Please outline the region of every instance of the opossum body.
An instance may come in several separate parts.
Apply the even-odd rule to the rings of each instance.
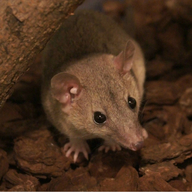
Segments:
[[[123,147],[133,150],[137,150],[142,147],[144,139],[147,138],[147,133],[141,126],[138,121],[138,114],[141,101],[143,94],[143,86],[145,78],[145,69],[143,55],[139,45],[124,32],[116,23],[106,16],[96,12],[90,11],[81,11],[66,20],[47,45],[44,51],[43,59],[42,102],[48,118],[55,127],[62,133],[68,136],[70,141],[64,147],[67,157],[74,153],[74,160],[75,162],[80,152],[88,159],[88,154],[90,150],[86,140],[94,138],[100,138],[104,139],[104,143],[98,150],[112,150],[119,150]]]

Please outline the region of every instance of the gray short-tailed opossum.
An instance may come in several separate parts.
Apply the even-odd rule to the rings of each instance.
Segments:
[[[68,136],[70,141],[64,147],[67,156],[74,154],[74,162],[81,151],[87,159],[90,150],[86,140],[94,138],[100,138],[104,139],[104,143],[98,150],[112,150],[119,150],[123,147],[136,151],[142,147],[144,139],[147,138],[147,132],[140,125],[138,119],[138,114],[141,101],[143,94],[143,87],[145,76],[145,69],[143,55],[139,45],[124,32],[116,23],[106,16],[96,12],[90,11],[80,11],[66,20],[48,43],[43,54],[42,101],[46,114],[53,125],[62,133]]]

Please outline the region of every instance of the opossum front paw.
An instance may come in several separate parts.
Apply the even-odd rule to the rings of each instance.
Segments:
[[[82,140],[73,140],[69,142],[70,143],[65,144],[64,149],[63,149],[66,154],[66,157],[68,157],[74,153],[73,159],[75,163],[76,162],[78,157],[79,153],[83,153],[86,159],[88,160],[88,154],[90,153],[90,149],[89,146],[86,141]]]
[[[120,151],[121,150],[121,146],[117,144],[114,142],[110,142],[104,141],[103,145],[101,145],[98,149],[98,151],[100,151],[104,150],[106,154],[109,150],[116,151]]]

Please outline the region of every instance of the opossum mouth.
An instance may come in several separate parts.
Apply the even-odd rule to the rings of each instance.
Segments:
[[[123,148],[132,150],[133,151],[137,151],[138,149],[133,145],[135,144],[126,144],[122,142],[119,142],[119,146],[120,144]]]

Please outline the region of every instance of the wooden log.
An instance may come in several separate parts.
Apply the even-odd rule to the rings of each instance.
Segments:
[[[13,86],[18,80],[21,75],[28,69],[34,58],[44,47],[46,43],[54,32],[60,25],[63,19],[72,14],[77,6],[81,4],[85,0],[34,0],[30,1],[22,0],[1,0],[0,3],[0,70],[0,109],[13,90]]]

